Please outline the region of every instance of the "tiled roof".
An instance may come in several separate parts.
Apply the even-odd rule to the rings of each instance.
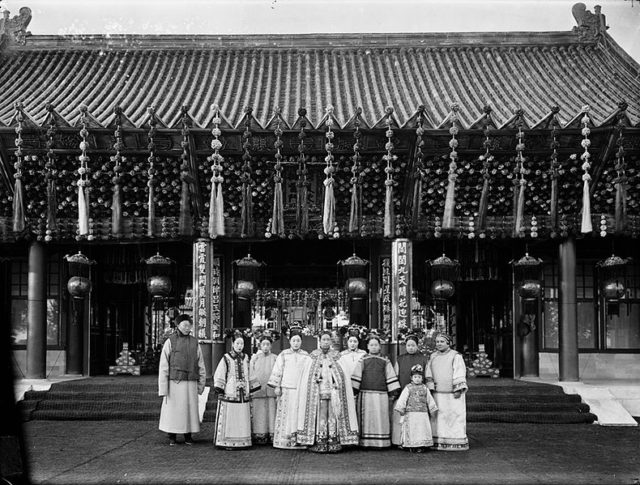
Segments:
[[[469,128],[482,116],[484,105],[493,107],[492,117],[498,128],[508,123],[516,109],[523,108],[525,121],[529,128],[544,122],[554,105],[560,107],[559,118],[564,126],[581,114],[583,105],[591,105],[591,116],[596,126],[606,123],[618,109],[618,103],[626,100],[629,125],[640,125],[640,66],[621,50],[607,34],[585,40],[573,32],[549,33],[436,34],[273,36],[120,37],[94,36],[86,38],[35,36],[0,57],[0,127],[12,124],[15,101],[21,101],[36,124],[42,124],[47,114],[46,105],[51,103],[66,122],[73,125],[79,116],[79,106],[86,103],[92,116],[102,125],[107,126],[116,106],[121,106],[127,119],[137,126],[145,124],[148,106],[154,106],[160,119],[171,128],[179,123],[180,108],[186,105],[197,126],[206,127],[211,120],[211,103],[219,104],[223,115],[234,128],[241,122],[245,106],[251,106],[258,123],[266,127],[276,106],[281,108],[284,120],[291,126],[298,120],[298,108],[305,107],[312,125],[317,126],[331,104],[340,127],[346,125],[357,107],[362,107],[365,123],[374,127],[384,115],[386,106],[392,106],[399,126],[409,123],[420,105],[425,105],[429,123],[434,129],[446,123],[451,101],[459,103],[461,126]]]

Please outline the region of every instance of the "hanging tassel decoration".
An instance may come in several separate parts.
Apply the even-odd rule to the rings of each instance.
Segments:
[[[306,109],[300,107],[298,114],[300,118],[300,131],[298,135],[299,143],[298,149],[299,155],[298,160],[297,179],[296,186],[297,190],[296,195],[296,219],[298,235],[303,236],[308,232],[308,189],[309,183],[307,179],[308,170],[306,165],[305,144],[306,132],[305,134],[306,121],[304,118],[306,115]]]
[[[559,143],[557,140],[557,130],[560,126],[560,125],[555,114],[559,111],[559,107],[553,107],[552,110],[554,114],[552,121],[552,141],[550,146],[552,150],[549,173],[551,182],[550,207],[550,221],[551,237],[555,237],[557,235],[558,227],[558,181],[560,164],[558,161],[558,153]]]
[[[386,163],[385,171],[386,175],[385,184],[385,198],[384,221],[384,237],[395,237],[395,221],[394,208],[393,189],[394,185],[393,172],[394,174],[393,162],[398,158],[393,153],[394,146],[392,140],[393,136],[392,123],[392,118],[393,108],[389,107],[385,110],[387,115],[386,124],[387,128],[385,134],[387,141],[385,145],[387,152],[383,159]]]
[[[77,182],[78,192],[78,234],[77,239],[85,237],[90,240],[93,239],[90,233],[89,218],[90,218],[89,199],[90,183],[87,151],[89,147],[88,139],[87,120],[87,114],[88,108],[84,105],[80,105],[80,116],[81,128],[80,132],[81,140],[80,144],[81,154],[79,157],[80,167],[78,170],[79,178]]]
[[[360,153],[361,146],[360,142],[362,135],[360,129],[362,108],[356,108],[356,115],[354,123],[355,127],[353,136],[354,138],[354,143],[353,147],[354,153],[352,157],[353,164],[351,168],[352,175],[350,180],[351,186],[351,193],[350,214],[348,232],[353,236],[359,236],[361,232],[362,220],[362,168],[361,163],[362,157]]]
[[[584,115],[581,121],[583,126],[581,133],[584,137],[580,144],[584,149],[584,151],[580,158],[583,162],[581,167],[584,172],[582,176],[583,184],[582,218],[581,225],[581,233],[589,233],[593,231],[591,216],[590,191],[589,183],[591,179],[589,172],[590,165],[590,157],[589,148],[591,144],[589,138],[590,130],[588,126],[590,119],[588,115],[590,108],[588,105],[583,108]]]
[[[448,173],[448,182],[445,200],[445,204],[442,225],[442,229],[454,229],[454,223],[455,194],[457,174],[457,162],[458,155],[457,151],[458,143],[456,136],[459,132],[458,123],[458,112],[459,108],[457,103],[451,104],[451,125],[449,132],[452,138],[449,142],[449,146],[451,150],[449,157],[450,161]]]
[[[626,164],[624,156],[625,155],[623,134],[624,128],[623,120],[625,116],[624,112],[628,106],[624,102],[619,105],[621,111],[618,115],[618,120],[616,128],[618,132],[618,137],[616,141],[617,148],[615,168],[618,176],[614,179],[614,184],[616,188],[615,209],[615,232],[619,234],[625,231],[627,223],[627,190],[628,178],[626,174]]]
[[[422,212],[422,205],[423,185],[426,179],[426,172],[424,162],[424,154],[422,149],[424,145],[423,135],[424,135],[423,120],[425,108],[422,104],[418,108],[418,114],[416,132],[416,150],[413,177],[413,183],[411,195],[412,199],[411,208],[411,218],[413,230],[417,232],[420,220],[420,216]]]
[[[478,158],[482,164],[482,168],[481,172],[483,180],[483,184],[479,203],[478,214],[478,220],[477,225],[480,238],[485,238],[486,220],[488,209],[489,190],[491,181],[490,172],[491,164],[494,158],[490,153],[491,143],[491,113],[492,109],[488,106],[484,107],[485,118],[484,131],[485,138],[483,145],[485,149],[485,153]]]
[[[111,160],[114,164],[113,170],[114,174],[112,179],[113,185],[113,191],[111,208],[112,214],[112,235],[119,238],[123,236],[122,209],[122,201],[121,182],[123,169],[122,164],[125,161],[121,154],[121,150],[125,147],[122,141],[121,119],[122,111],[121,107],[115,107],[116,127],[114,133],[115,142],[113,146],[115,150],[115,155],[111,156]]]
[[[56,186],[56,159],[54,151],[54,137],[56,133],[56,126],[53,114],[53,106],[49,104],[46,107],[50,114],[50,119],[47,131],[47,160],[45,164],[45,176],[47,196],[46,229],[44,238],[46,242],[52,242],[54,234],[58,232],[57,217],[57,207],[58,209]]]
[[[15,144],[16,148],[16,161],[14,165],[15,170],[14,179],[15,179],[13,205],[13,231],[16,233],[21,233],[25,231],[26,225],[26,218],[24,204],[24,198],[22,178],[23,157],[23,149],[22,151],[23,141],[22,137],[24,116],[22,111],[23,107],[21,103],[15,103],[16,117],[18,124],[15,130],[16,134]]]
[[[188,107],[182,106],[182,138],[181,144],[182,150],[180,171],[181,169],[181,193],[179,219],[179,234],[183,236],[191,236],[193,233],[193,221],[190,204],[190,185],[195,181],[190,173],[188,148],[189,146],[190,122],[188,115]]]
[[[251,139],[252,135],[250,128],[252,108],[248,106],[245,110],[246,115],[245,130],[242,135],[243,139],[243,143],[242,147],[244,151],[242,157],[243,161],[242,172],[240,179],[242,183],[242,200],[241,223],[241,237],[249,237],[253,235],[253,211],[252,188],[253,182],[251,164],[252,159],[250,151],[251,147]]]
[[[149,165],[148,172],[148,179],[147,183],[148,191],[148,205],[147,228],[147,237],[155,237],[155,186],[157,182],[155,178],[157,171],[154,165],[156,160],[155,153],[156,146],[155,145],[154,138],[157,132],[157,122],[154,107],[148,107],[149,119],[149,123],[150,127],[148,133],[148,148],[149,152],[148,161]]]
[[[324,170],[325,177],[324,184],[323,224],[323,230],[325,235],[332,236],[334,232],[336,220],[335,219],[335,212],[334,181],[333,175],[335,171],[335,167],[333,165],[334,157],[332,153],[334,146],[333,142],[334,134],[332,130],[333,120],[332,115],[334,107],[329,105],[326,109],[327,119],[325,123],[327,130],[325,135],[327,140],[325,147],[327,154],[325,158],[326,166]]]
[[[523,110],[518,110],[517,114],[518,118],[517,120],[518,132],[516,135],[517,140],[516,149],[517,153],[515,161],[516,167],[516,176],[514,179],[518,182],[515,189],[518,194],[516,204],[516,211],[514,227],[514,237],[522,237],[525,235],[524,218],[525,194],[527,183],[525,176],[526,170],[524,164],[525,160],[523,153],[525,146],[523,139],[524,135],[522,130],[523,122],[522,118],[523,114]]]
[[[221,120],[219,106],[216,104],[212,105],[213,117],[212,121],[213,125],[212,131],[213,139],[211,143],[213,154],[207,160],[212,163],[211,169],[212,173],[211,182],[211,191],[209,209],[209,222],[208,227],[209,237],[213,239],[225,235],[224,218],[223,184],[224,180],[222,173],[223,168],[222,164],[224,160],[220,153],[222,144],[219,138],[222,135],[220,127]]]
[[[282,155],[280,151],[283,144],[281,139],[283,132],[281,128],[280,108],[275,108],[275,116],[277,116],[277,123],[274,132],[276,139],[274,146],[276,151],[275,156],[274,179],[274,194],[272,215],[271,228],[271,234],[280,237],[285,237],[284,218],[283,196],[282,187]]]

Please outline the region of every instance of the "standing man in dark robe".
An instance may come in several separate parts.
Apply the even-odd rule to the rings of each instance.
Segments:
[[[202,354],[197,339],[190,335],[192,328],[191,318],[187,315],[179,315],[176,331],[165,341],[160,357],[158,382],[159,394],[163,399],[160,416],[159,429],[164,432],[168,433],[170,446],[176,445],[176,434],[184,434],[184,442],[188,445],[193,445],[192,434],[200,431],[200,424],[198,408],[198,395],[204,392],[206,376],[206,370]]]

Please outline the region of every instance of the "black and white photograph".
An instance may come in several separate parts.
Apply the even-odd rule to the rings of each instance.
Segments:
[[[287,484],[640,484],[640,0],[448,0],[0,0],[0,326],[1,330],[0,484]]]

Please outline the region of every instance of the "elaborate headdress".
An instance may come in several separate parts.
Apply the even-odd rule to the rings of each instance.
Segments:
[[[250,329],[232,328],[230,329],[226,329],[224,334],[226,339],[230,339],[234,342],[237,338],[241,338],[245,339],[249,338],[253,335]]]
[[[344,326],[340,328],[340,333],[348,338],[353,337],[357,337],[360,341],[366,338],[368,332],[368,328],[361,325],[352,324],[348,326]]]
[[[439,332],[435,335],[435,339],[436,338],[440,337],[446,339],[449,345],[452,345],[453,341],[451,336],[448,333],[444,332]]]
[[[384,343],[388,340],[375,329],[371,329],[373,330],[370,330],[366,338],[368,343],[369,342],[374,339],[376,340],[380,343]]]
[[[424,375],[424,368],[419,364],[412,366],[410,370],[410,374],[413,375],[415,374]]]
[[[298,336],[302,337],[303,333],[303,328],[300,326],[296,324],[289,326],[287,330],[285,332],[288,338],[290,339],[294,336]]]

